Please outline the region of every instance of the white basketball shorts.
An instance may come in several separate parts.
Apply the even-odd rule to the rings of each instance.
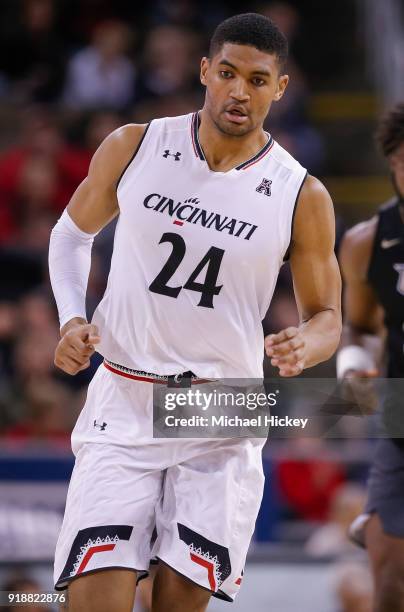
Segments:
[[[72,434],[72,447],[76,460],[68,492],[64,520],[56,549],[54,575],[55,589],[62,590],[73,578],[106,568],[125,568],[136,571],[138,578],[147,575],[150,560],[155,557],[218,597],[232,601],[240,588],[246,556],[262,497],[264,480],[261,455],[264,439],[152,439],[152,384],[130,379],[110,371],[103,364],[99,368],[89,386],[86,402]]]

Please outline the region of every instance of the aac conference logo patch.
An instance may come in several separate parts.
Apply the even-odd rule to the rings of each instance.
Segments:
[[[267,196],[271,196],[271,190],[272,180],[264,178],[263,178],[260,184],[255,188],[258,193],[262,193]]]

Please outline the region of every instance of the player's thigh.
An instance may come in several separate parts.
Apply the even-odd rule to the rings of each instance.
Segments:
[[[132,612],[134,603],[136,584],[136,572],[134,571],[119,569],[108,569],[79,577],[75,579],[69,584],[68,591],[68,612]]]
[[[152,608],[153,612],[204,612],[207,608],[211,595],[210,591],[196,584],[184,576],[180,575],[164,563],[160,563],[154,580],[152,598]]]

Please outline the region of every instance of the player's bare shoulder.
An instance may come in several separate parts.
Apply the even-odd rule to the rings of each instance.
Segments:
[[[117,198],[117,185],[120,178],[135,154],[143,138],[147,125],[128,124],[121,127],[110,134],[101,144],[95,153],[90,164],[88,175],[75,191],[68,205],[69,214],[79,228],[88,233],[95,233],[101,229],[119,213],[119,206]]]
[[[377,228],[378,218],[375,216],[354,226],[346,232],[341,243],[339,254],[339,259],[343,275],[347,281],[354,275],[362,280],[366,280],[374,243]]]
[[[136,152],[144,136],[147,126],[146,124],[126,124],[111,133],[102,143],[94,155],[90,165],[89,176],[95,175],[96,180],[101,180],[102,182],[117,183],[124,170]]]
[[[327,252],[332,249],[335,236],[335,220],[332,200],[330,195],[326,188],[320,180],[308,174],[301,188],[296,205],[295,217],[293,225],[292,252],[293,254],[293,246],[301,245],[305,249],[310,249],[315,246],[316,250]]]
[[[304,207],[304,213],[308,213],[314,215],[323,214],[325,209],[333,208],[330,194],[322,182],[317,178],[308,174],[302,186],[298,201],[298,208],[303,209]]]

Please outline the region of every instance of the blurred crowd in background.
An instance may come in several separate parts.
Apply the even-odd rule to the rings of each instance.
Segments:
[[[366,31],[370,26],[362,17],[366,0],[342,0],[338,3],[304,2],[248,2],[177,0],[158,0],[142,4],[121,0],[2,0],[0,7],[0,449],[69,449],[70,432],[85,399],[86,387],[101,359],[95,355],[90,369],[72,378],[55,369],[52,356],[59,337],[58,319],[47,274],[47,252],[50,231],[87,171],[90,159],[102,140],[115,128],[129,122],[146,122],[155,117],[188,113],[202,107],[204,93],[199,81],[200,58],[207,53],[209,38],[217,24],[229,15],[248,10],[263,13],[274,19],[290,40],[290,59],[287,70],[291,80],[281,104],[274,105],[264,127],[313,174],[322,178],[334,198],[337,216],[337,246],[345,227],[375,211],[375,205],[391,194],[383,163],[372,146],[372,134],[380,107],[388,103],[372,81]],[[319,440],[288,441],[275,447],[270,459],[271,485],[277,500],[268,502],[275,527],[269,537],[283,539],[282,522],[292,519],[298,531],[303,525],[321,526],[306,539],[306,551],[313,556],[349,550],[344,529],[363,503],[368,450],[359,442],[342,453]],[[114,234],[113,224],[96,237],[88,294],[89,317],[105,289]],[[287,264],[281,270],[276,296],[264,323],[265,334],[298,322]],[[314,376],[335,376],[333,361],[313,371]],[[274,374],[266,363],[266,374]]]

